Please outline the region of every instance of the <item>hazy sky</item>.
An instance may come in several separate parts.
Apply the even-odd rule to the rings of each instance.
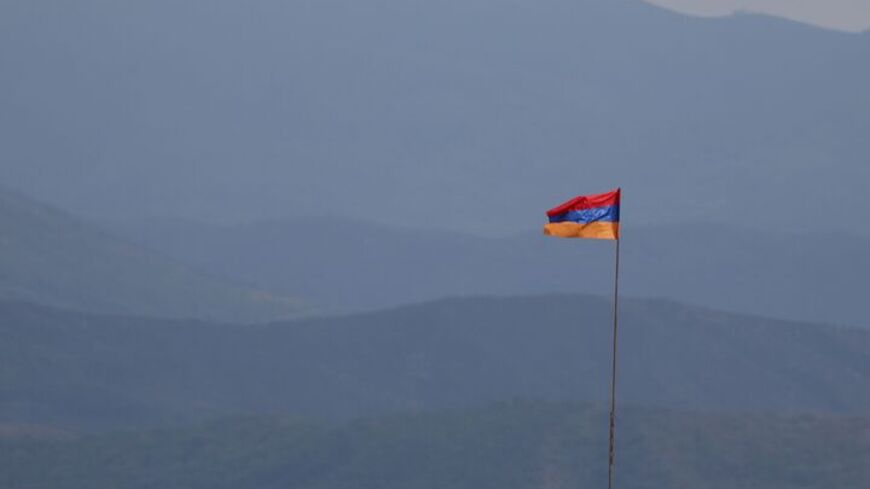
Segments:
[[[699,15],[727,15],[739,10],[769,14],[826,27],[851,31],[862,31],[870,29],[870,0],[647,0],[654,4],[668,7],[682,12]]]

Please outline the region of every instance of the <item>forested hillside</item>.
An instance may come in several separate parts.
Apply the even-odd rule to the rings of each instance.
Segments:
[[[608,399],[610,363],[610,303],[594,297],[565,295],[528,298],[474,298],[443,301],[372,313],[252,326],[95,316],[14,303],[0,303],[0,355],[4,366],[0,380],[0,417],[7,422],[58,426],[78,430],[161,424],[240,413],[289,413],[343,418],[388,411],[461,407],[514,398],[601,401]],[[620,358],[620,398],[628,403],[708,410],[870,413],[870,332],[721,313],[667,302],[627,300],[622,311]]]
[[[353,488],[366,489],[459,489],[596,488],[606,483],[607,441],[605,410],[587,405],[520,402],[499,404],[485,409],[393,415],[335,425],[292,418],[246,418],[226,419],[192,427],[55,440],[21,437],[0,439],[0,486],[11,488],[94,489],[125,487],[131,489],[276,489],[280,488],[309,489]],[[674,411],[627,408],[620,412],[616,479],[619,487],[630,489],[690,488],[701,489],[763,488],[768,489],[861,489],[870,485],[870,419],[808,416],[704,414]]]

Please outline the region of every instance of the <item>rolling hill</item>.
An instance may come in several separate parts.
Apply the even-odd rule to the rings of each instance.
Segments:
[[[107,227],[132,241],[200,269],[279,294],[301,297],[323,310],[349,311],[380,308],[453,296],[488,294],[521,295],[560,292],[606,293],[612,281],[612,244],[547,239],[538,232],[497,239],[425,229],[407,229],[330,216],[224,225],[206,224],[190,220],[149,220],[112,223]],[[865,304],[870,274],[870,240],[851,234],[833,234],[811,230],[801,233],[784,233],[722,224],[642,225],[626,221],[623,231],[623,291],[630,296],[664,298],[730,311],[790,319],[868,327],[870,320]]]
[[[85,311],[133,315],[187,318],[205,318],[224,321],[258,321],[295,316],[302,310],[301,302],[286,297],[240,286],[196,271],[180,263],[143,249],[59,210],[38,203],[11,192],[0,191],[0,290],[0,298],[7,300],[20,300]]]
[[[0,484],[4,487],[51,487],[55,489],[148,488],[172,489],[271,488],[332,489],[353,487],[361,489],[428,488],[481,489],[602,487],[606,482],[606,413],[589,405],[515,402],[469,411],[406,414],[335,424],[283,418],[238,418],[159,431],[131,432],[58,441],[0,438]],[[743,415],[709,414],[630,408],[621,411],[616,478],[618,486],[630,489],[688,488],[711,489],[753,488],[778,489],[859,489],[870,485],[870,419],[808,416]]]
[[[77,430],[154,425],[242,413],[286,413],[343,418],[398,410],[452,408],[520,398],[602,402],[608,398],[610,354],[609,303],[591,296],[547,296],[527,298],[480,298],[449,300],[364,314],[252,326],[96,316],[15,303],[0,304],[0,358],[4,358],[0,389],[0,418],[7,423],[46,425]],[[630,300],[622,310],[620,358],[620,399],[626,403],[700,410],[815,412],[866,414],[870,409],[870,332],[722,313],[668,302]]]

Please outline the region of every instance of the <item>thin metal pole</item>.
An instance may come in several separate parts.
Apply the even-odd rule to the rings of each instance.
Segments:
[[[608,478],[608,489],[613,489],[613,473],[615,462],[615,430],[616,390],[617,368],[617,344],[618,322],[618,293],[620,245],[620,240],[617,236],[615,251],[615,265],[614,286],[613,309],[612,356],[611,400],[611,406],[609,420],[609,455]]]

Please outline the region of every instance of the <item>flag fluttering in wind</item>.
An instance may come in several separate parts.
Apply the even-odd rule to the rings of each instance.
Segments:
[[[549,223],[545,225],[544,234],[557,237],[619,240],[620,188],[617,189],[606,193],[591,195],[579,196],[552,209],[547,212]]]

